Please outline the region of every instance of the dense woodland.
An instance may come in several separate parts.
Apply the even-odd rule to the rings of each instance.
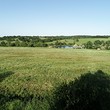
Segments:
[[[110,38],[110,36],[80,36],[76,35],[78,36],[6,36],[0,37],[0,46],[5,47],[46,47],[61,48],[67,46],[71,46],[71,47],[75,45],[77,45],[77,48],[92,49],[99,49],[106,50],[104,49],[110,50],[110,40],[104,41],[105,40],[100,40],[100,38]],[[85,38],[83,39],[90,38],[99,38],[99,40],[95,40],[94,42],[90,41],[88,41],[79,45],[79,44],[76,43],[79,42],[81,38]],[[71,43],[66,41],[67,39],[71,39],[73,42]]]

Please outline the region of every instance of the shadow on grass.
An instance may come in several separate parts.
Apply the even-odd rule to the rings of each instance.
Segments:
[[[110,110],[110,77],[109,75],[105,73],[100,70],[94,73],[94,74],[90,72],[86,74],[81,75],[79,78],[75,79],[75,81],[71,81],[69,84],[65,83],[62,84],[55,90],[54,95],[54,103],[52,109],[53,110]]]
[[[0,82],[1,82],[7,78],[8,77],[12,75],[13,74],[15,73],[11,71],[6,71],[8,72],[4,72],[0,74]]]
[[[7,85],[3,85],[2,83],[0,85],[0,110],[24,110],[24,107],[25,108],[27,107],[28,109],[29,110],[40,110],[37,108],[41,108],[45,106],[46,108],[46,103],[48,107],[48,104],[46,99],[45,96],[42,96],[36,93],[37,94],[33,94],[25,88],[21,87],[20,89],[22,89],[17,93],[16,91],[12,92],[14,91],[10,89],[10,85],[9,87],[7,83]],[[15,73],[11,71],[7,71],[7,72],[0,73],[0,82],[1,82],[5,81],[4,80],[14,74]],[[26,108],[25,110],[28,110]],[[42,104],[43,102],[43,106]],[[37,109],[34,109],[35,108]]]

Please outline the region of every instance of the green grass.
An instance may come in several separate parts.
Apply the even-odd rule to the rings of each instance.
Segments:
[[[4,78],[0,83],[0,88],[5,88],[13,94],[14,93],[20,96],[24,95],[25,97],[25,92],[26,90],[28,94],[34,95],[38,94],[42,96],[47,94],[51,92],[54,88],[60,84],[65,81],[68,82],[72,80],[80,75],[89,71],[93,71],[92,72],[96,71],[100,69],[106,73],[110,73],[110,51],[104,50],[96,51],[98,50],[91,50],[83,49],[79,50],[71,49],[66,49],[46,48],[32,48],[24,47],[26,48],[20,47],[1,47],[0,50],[0,75],[9,71],[14,72],[8,76],[4,77]]]
[[[88,42],[89,41],[93,42],[97,40],[103,41],[101,40],[106,41],[110,40],[110,38],[79,38],[79,41],[77,43],[75,39],[68,39],[60,40],[58,41],[69,43],[74,43],[75,41],[75,43],[80,45]],[[54,41],[53,41],[54,44],[56,42]],[[49,42],[49,44],[52,43],[52,42]]]
[[[16,74],[14,74],[8,78],[7,78],[1,83],[5,83],[8,87],[10,84],[8,84],[7,80],[10,81],[13,86],[17,84],[19,82],[24,82],[20,84],[26,86],[27,83],[28,85],[28,89],[33,88],[34,86],[38,88],[43,91],[49,89],[49,90],[57,83],[59,83],[63,81],[68,81],[72,80],[77,76],[88,71],[95,71],[99,69],[101,69],[106,72],[109,73],[110,73],[109,67],[110,65],[110,51],[106,51],[88,50],[84,50],[64,49],[57,49],[39,48],[0,48],[0,66],[1,72],[4,71],[11,71],[15,73]],[[29,79],[29,81],[25,80],[28,79]],[[18,86],[14,87],[17,88],[18,88]],[[14,81],[14,82],[12,81],[13,79]]]
[[[110,38],[80,38],[79,40],[79,44],[87,43],[89,41],[93,42],[97,40],[103,41],[101,40],[106,41],[110,40]]]

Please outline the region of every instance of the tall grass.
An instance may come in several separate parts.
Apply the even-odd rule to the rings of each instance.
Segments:
[[[65,49],[45,48],[30,48],[24,47],[26,48],[20,47],[22,48],[16,47],[1,47],[0,50],[0,75],[2,79],[0,83],[0,94],[4,95],[4,97],[7,97],[7,95],[11,95],[12,100],[7,100],[7,101],[4,106],[10,108],[10,107],[14,110],[14,106],[25,107],[24,109],[28,108],[29,110],[33,109],[34,110],[35,108],[34,104],[38,106],[37,107],[36,109],[40,109],[45,110],[49,108],[49,100],[50,102],[49,96],[50,96],[53,89],[57,86],[63,82],[68,82],[72,80],[80,75],[89,71],[95,71],[100,69],[107,73],[110,73],[110,68],[109,70],[110,64],[110,51],[103,50],[99,51],[95,50],[90,50],[82,49],[84,50]],[[13,73],[14,74],[10,74],[3,78],[3,74],[7,73],[9,71]],[[34,97],[35,100],[38,99],[36,103],[36,101],[32,101]],[[29,99],[25,104],[24,101],[28,99]],[[24,98],[27,97],[27,99]],[[32,100],[30,98],[31,96]]]

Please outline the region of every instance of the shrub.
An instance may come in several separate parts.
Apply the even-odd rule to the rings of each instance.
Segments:
[[[52,107],[50,108],[53,110],[110,110],[110,76],[100,70],[99,70],[93,74],[89,72],[89,73],[82,75],[78,78],[77,78],[73,81],[72,81],[68,84],[64,83],[57,88],[54,93],[54,103]]]

